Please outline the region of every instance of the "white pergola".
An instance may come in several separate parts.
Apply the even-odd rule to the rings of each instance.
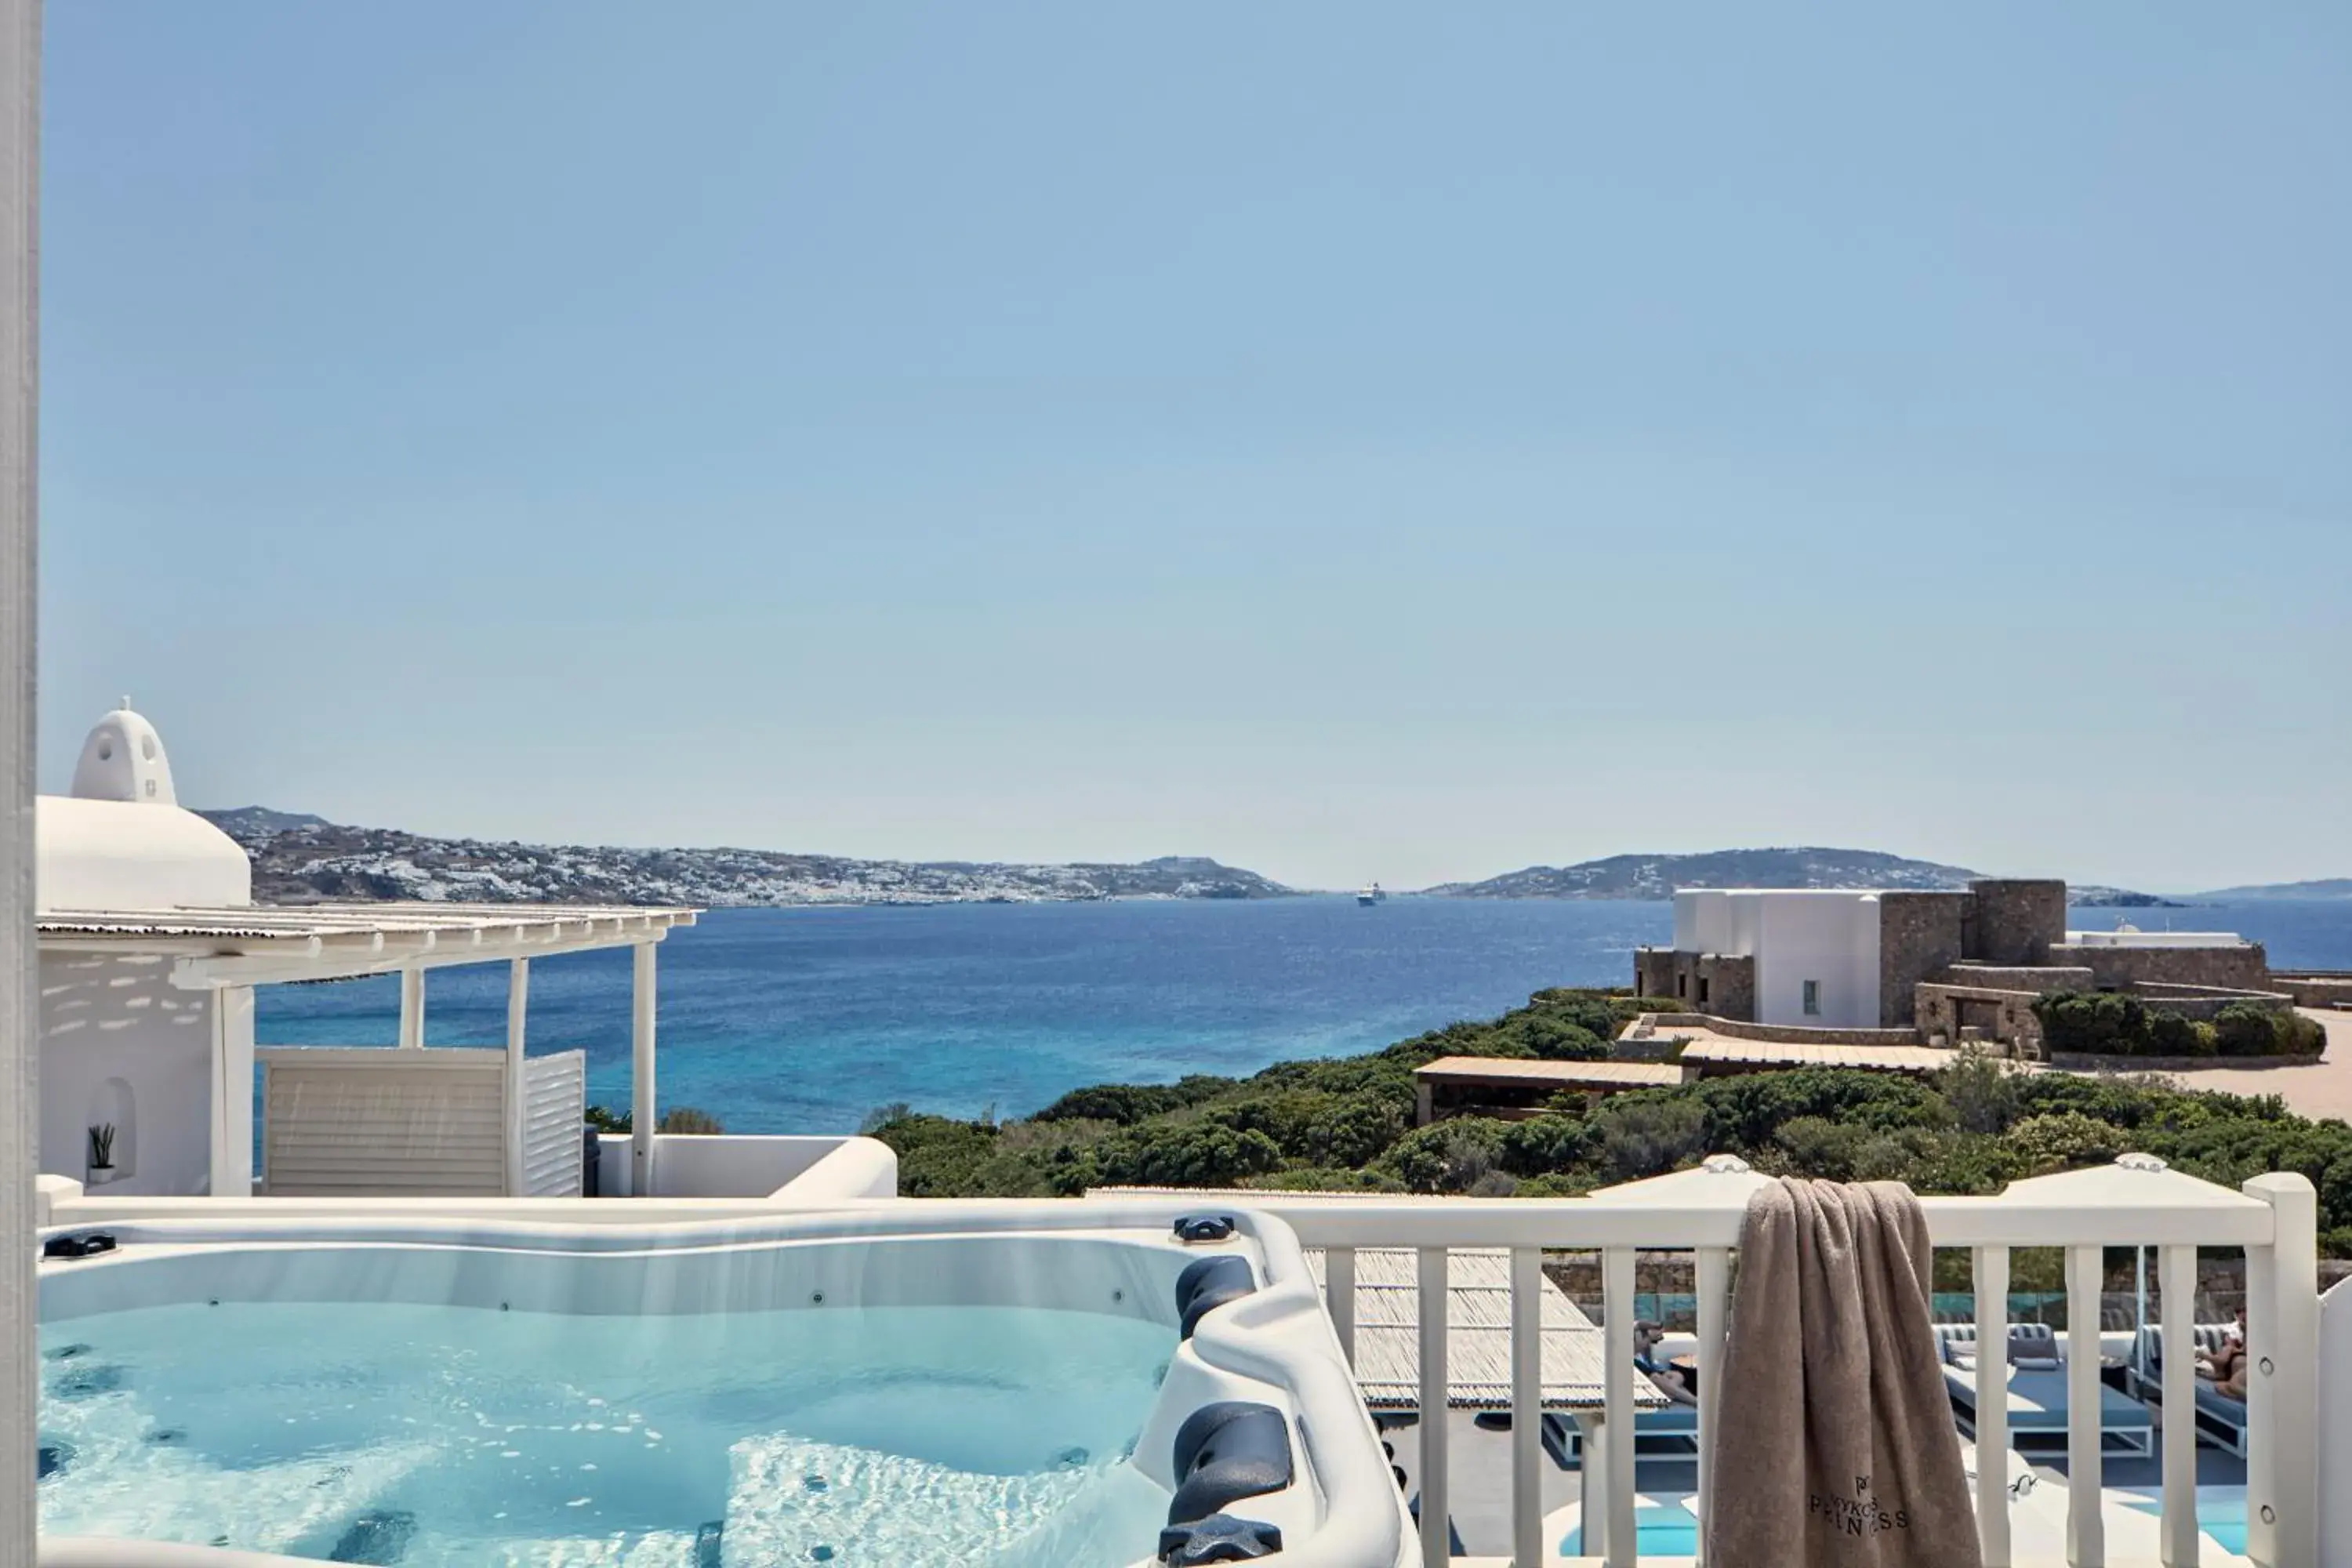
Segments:
[[[509,964],[506,1039],[509,1116],[517,1114],[525,1053],[530,962],[535,957],[628,946],[633,953],[632,1192],[651,1193],[656,1114],[655,946],[674,928],[694,923],[698,911],[685,907],[324,902],[292,906],[233,906],[162,910],[41,910],[35,920],[40,951],[164,956],[171,962],[170,982],[183,989],[218,993],[261,984],[333,980],[392,973],[401,977],[397,1047],[419,1051],[424,1047],[425,974],[431,968],[503,962]],[[225,1052],[216,1057],[213,1085],[214,1191],[224,1191],[223,1173],[242,1164],[228,1097],[251,1093],[251,1084],[233,1082]],[[508,1160],[520,1159],[520,1140],[509,1139]],[[509,1168],[509,1191],[520,1191],[519,1173]]]

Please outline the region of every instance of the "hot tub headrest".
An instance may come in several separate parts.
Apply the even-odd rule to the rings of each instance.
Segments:
[[[1199,1568],[1202,1565],[1259,1559],[1282,1551],[1281,1531],[1276,1526],[1219,1513],[1196,1522],[1165,1528],[1160,1537],[1158,1558],[1168,1568]]]
[[[1179,1481],[1167,1518],[1171,1527],[1202,1522],[1239,1499],[1281,1490],[1293,1482],[1293,1466],[1286,1416],[1273,1406],[1248,1401],[1219,1401],[1199,1407],[1181,1425],[1173,1441],[1173,1472]]]
[[[1237,1254],[1223,1254],[1194,1259],[1179,1276],[1174,1289],[1175,1304],[1181,1319],[1181,1337],[1190,1339],[1200,1319],[1213,1308],[1252,1294],[1257,1288],[1247,1258]]]

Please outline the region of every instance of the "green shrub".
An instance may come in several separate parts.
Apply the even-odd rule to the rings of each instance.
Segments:
[[[1789,1171],[1828,1180],[1851,1180],[1856,1152],[1863,1141],[1873,1135],[1864,1128],[1810,1114],[1791,1119],[1778,1129],[1774,1140],[1785,1156]]]
[[[2326,1046],[2325,1026],[2288,1008],[2272,1009],[2249,1002],[2233,1002],[2221,1008],[2212,1025],[2221,1055],[2240,1057],[2315,1053]]]
[[[1497,1154],[1504,1168],[1521,1177],[1534,1177],[1569,1171],[1589,1163],[1601,1147],[1601,1136],[1578,1108],[1575,1111],[1542,1115],[1510,1123],[1501,1139]]]
[[[1952,1124],[1952,1108],[1928,1085],[1895,1075],[1838,1068],[1808,1068],[1701,1080],[1678,1090],[1643,1091],[1692,1096],[1704,1107],[1717,1152],[1746,1153],[1771,1148],[1776,1129],[1799,1116],[1822,1116],[1882,1130],[1909,1125],[1941,1127]]]
[[[1517,1029],[1517,1037],[1529,1047],[1533,1057],[1554,1060],[1605,1060],[1612,1055],[1606,1038],[1579,1024],[1559,1017],[1535,1014],[1527,1019]]]
[[[1384,1156],[1381,1164],[1410,1191],[1426,1194],[1463,1194],[1500,1165],[1499,1155],[1510,1124],[1488,1118],[1461,1117],[1419,1128],[1404,1135]]]
[[[2281,1016],[2284,1049],[2293,1054],[2317,1055],[2324,1051],[2327,1039],[2327,1028],[2318,1021],[2297,1012],[2288,1012]]]
[[[2022,1076],[1988,1051],[1971,1047],[1958,1050],[1952,1064],[1937,1076],[1934,1085],[1947,1101],[1960,1130],[1977,1133],[1999,1133],[2020,1113],[2019,1079]]]
[[[998,1132],[993,1128],[929,1114],[912,1114],[872,1127],[870,1133],[890,1146],[898,1156],[898,1192],[904,1196],[938,1196],[966,1195],[978,1190],[977,1169],[993,1154]]]
[[[1086,1120],[1131,1125],[1149,1118],[1193,1106],[1235,1089],[1237,1080],[1208,1075],[1192,1075],[1168,1085],[1103,1084],[1073,1089],[1034,1115],[1034,1121]]]
[[[2137,998],[2120,993],[2092,994],[2060,992],[2038,996],[2032,1005],[2052,1051],[2093,1054],[2146,1054],[2147,1034],[2147,1009]]]
[[[2237,1057],[2270,1055],[2278,1049],[2279,1035],[2270,1012],[2246,1003],[2231,1003],[2218,1011],[2213,1022],[2220,1055]]]
[[[2212,1055],[2254,1057],[2317,1049],[2324,1037],[2323,1028],[2292,1011],[2270,1009],[2251,1002],[2233,1002],[2221,1008],[2211,1024],[2191,1020],[2179,1013],[2150,1006],[2135,996],[2118,993],[2055,993],[2038,998],[2032,1005],[2051,1050],[2072,1053],[2185,1057]]]
[[[1520,1179],[1514,1195],[1527,1198],[1582,1196],[1591,1191],[1596,1184],[1588,1174],[1566,1173]]]
[[[1406,1119],[1396,1106],[1374,1095],[1362,1094],[1335,1098],[1308,1123],[1305,1131],[1306,1155],[1318,1164],[1354,1167],[1370,1164],[1404,1134]]]
[[[2074,1110],[2024,1117],[2011,1127],[2007,1137],[2011,1147],[2028,1170],[2037,1173],[2105,1162],[2126,1151],[2132,1142],[2125,1130]]]
[[[2157,1010],[2148,1016],[2147,1027],[2149,1054],[2174,1057],[2211,1056],[2218,1048],[2218,1033],[2214,1026],[2189,1018],[2178,1013]]]
[[[1705,1107],[1669,1090],[1652,1090],[1615,1096],[1602,1103],[1589,1119],[1601,1142],[1600,1164],[1612,1182],[1634,1181],[1671,1171],[1707,1152],[1707,1119]]]
[[[1206,1120],[1143,1125],[1112,1134],[1096,1153],[1102,1181],[1107,1184],[1188,1186],[1230,1186],[1247,1177],[1272,1172],[1283,1164],[1282,1150],[1267,1133],[1255,1129],[1242,1130]]]

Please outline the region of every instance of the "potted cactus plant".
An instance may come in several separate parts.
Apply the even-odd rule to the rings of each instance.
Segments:
[[[103,1123],[89,1127],[89,1170],[94,1174],[103,1172],[110,1173],[113,1170],[113,1151],[117,1128],[111,1123]]]

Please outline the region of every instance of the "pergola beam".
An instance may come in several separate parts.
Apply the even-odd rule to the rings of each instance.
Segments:
[[[443,949],[413,956],[377,952],[363,943],[339,937],[323,938],[314,954],[297,943],[255,942],[253,952],[191,953],[177,959],[171,980],[178,988],[198,990],[226,984],[265,984],[302,981],[354,978],[413,969],[423,970],[656,942],[666,938],[668,927],[616,935],[591,932],[568,936],[534,931],[523,937],[489,936],[477,947]],[[77,949],[85,952],[131,951],[123,944],[95,943]]]

